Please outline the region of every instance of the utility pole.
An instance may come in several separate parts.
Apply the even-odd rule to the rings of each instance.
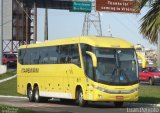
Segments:
[[[44,36],[45,39],[43,40],[48,40],[48,9],[46,7],[45,12],[45,23]]]
[[[0,18],[1,18],[0,25],[1,30],[0,41],[0,65],[2,65],[2,61],[3,47],[3,0],[1,0],[1,10],[0,15],[1,13]]]
[[[160,28],[158,31],[158,40],[157,53],[158,54],[157,57],[157,64],[159,69],[160,67]]]

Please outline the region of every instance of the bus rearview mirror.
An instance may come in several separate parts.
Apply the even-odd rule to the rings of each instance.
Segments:
[[[145,56],[144,56],[140,53],[137,52],[138,59],[139,57],[142,61],[142,68],[145,68],[146,66],[147,61],[146,60]]]
[[[91,56],[93,64],[93,68],[94,66],[96,69],[97,65],[97,58],[95,54],[89,51],[86,51],[86,55],[87,53],[90,57]]]

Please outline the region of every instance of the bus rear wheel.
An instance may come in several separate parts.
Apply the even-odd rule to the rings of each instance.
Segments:
[[[34,102],[33,90],[32,89],[30,85],[27,89],[27,96],[30,102]]]
[[[87,103],[88,102],[83,99],[83,93],[81,87],[79,90],[78,89],[76,93],[77,101],[78,105],[82,107],[86,106]]]
[[[119,107],[118,108],[123,106],[123,102],[114,102],[115,107]]]
[[[37,85],[34,89],[34,96],[35,102],[39,103],[42,102],[47,102],[48,100],[48,98],[46,97],[40,97],[39,93],[39,89]]]

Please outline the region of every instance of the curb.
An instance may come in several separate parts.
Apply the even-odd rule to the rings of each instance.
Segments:
[[[0,80],[0,83],[2,83],[6,81],[10,80],[16,77],[18,75],[13,75],[15,76],[9,77],[5,79]]]
[[[27,99],[27,97],[19,96],[10,96],[0,95],[0,98],[16,98]]]
[[[130,103],[133,105],[146,106],[147,106],[160,107],[160,104],[156,104],[146,103]]]

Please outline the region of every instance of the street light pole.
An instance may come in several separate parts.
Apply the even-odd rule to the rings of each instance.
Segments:
[[[48,9],[46,7],[45,12],[45,25],[44,34],[45,40],[48,40]]]
[[[37,39],[37,2],[38,1],[34,0],[34,43],[36,43]]]
[[[0,23],[1,32],[0,39],[0,65],[2,65],[2,61],[3,47],[3,0],[1,0],[1,9],[0,16],[1,20]]]

